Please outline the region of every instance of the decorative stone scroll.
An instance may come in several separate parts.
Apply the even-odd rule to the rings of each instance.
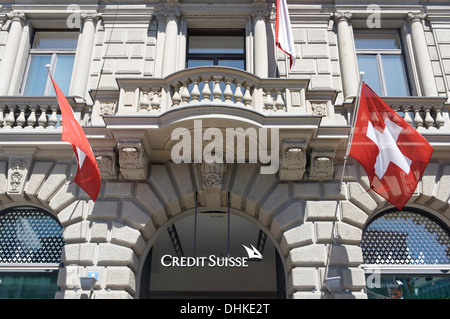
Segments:
[[[119,159],[120,171],[125,179],[130,180],[145,180],[148,175],[148,160],[143,146],[140,140],[120,140],[118,144],[119,155]]]
[[[288,181],[299,180],[303,179],[303,176],[305,172],[307,160],[306,155],[307,143],[304,141],[292,141],[283,141],[281,148],[281,152],[279,174],[280,180],[284,180]]]

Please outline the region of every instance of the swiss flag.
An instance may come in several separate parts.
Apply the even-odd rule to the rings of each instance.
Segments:
[[[50,75],[60,108],[63,122],[62,129],[62,140],[71,143],[78,163],[77,171],[74,182],[80,186],[92,199],[95,203],[99,193],[101,185],[101,178],[97,163],[89,143],[80,124],[75,118],[71,107],[66,98],[51,76]]]
[[[276,16],[275,35],[275,39],[276,45],[290,57],[290,68],[292,68],[295,63],[296,57],[294,45],[294,41],[291,27],[288,9],[287,5],[286,0],[277,0],[276,5]]]
[[[370,188],[401,210],[415,191],[417,185],[433,153],[433,148],[425,139],[425,138],[395,112],[363,82],[362,87],[359,106],[349,155],[358,161],[367,173],[370,184]]]

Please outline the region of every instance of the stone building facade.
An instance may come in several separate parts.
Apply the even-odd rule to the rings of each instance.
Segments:
[[[450,93],[450,7],[447,1],[401,0],[374,5],[369,1],[288,1],[297,59],[292,69],[284,53],[275,47],[275,0],[218,1],[186,0],[115,1],[83,0],[69,6],[63,1],[0,1],[0,217],[25,207],[44,211],[61,225],[63,242],[59,264],[1,261],[0,273],[47,268],[57,272],[57,298],[82,298],[89,294],[80,284],[80,277],[95,276],[96,280],[89,298],[147,298],[157,296],[257,296],[291,298],[368,298],[367,282],[372,279],[368,263],[378,267],[379,274],[404,273],[435,274],[450,267],[448,260],[421,263],[367,262],[361,242],[368,225],[380,216],[394,207],[369,189],[367,174],[352,158],[343,166],[362,67],[369,84],[380,78],[380,96],[423,135],[434,148],[433,157],[406,208],[425,214],[442,227],[447,245],[450,222],[450,122],[448,110]],[[58,103],[50,91],[46,75],[39,77],[43,64],[51,64],[57,82],[66,84],[66,95],[90,142],[103,178],[100,194],[95,204],[73,181],[77,168],[71,145],[61,141],[61,121]],[[226,254],[226,240],[233,256],[244,256],[242,245],[256,245],[264,256],[262,264],[250,263],[247,269],[195,267],[163,269],[163,257],[178,254],[176,242],[184,248],[184,256],[195,256],[196,247],[203,253]],[[161,281],[183,275],[215,281],[220,276],[237,285],[220,283],[217,289],[197,283],[160,285]],[[173,151],[183,134],[193,138],[191,162],[174,162]],[[197,158],[222,134],[223,155],[218,147],[208,155],[230,159],[219,164]],[[245,162],[238,161],[239,146],[226,141],[228,127],[246,143]],[[401,80],[395,67],[403,67],[407,95],[388,91]],[[382,64],[385,53],[402,64],[387,64],[374,75],[371,62]],[[262,269],[246,285],[252,267]],[[262,170],[272,164],[276,165],[273,173],[262,174]],[[42,94],[32,90],[33,82],[42,84]],[[195,235],[194,255],[188,250]],[[255,230],[254,242],[244,241]],[[196,219],[206,219],[202,229]],[[200,145],[195,144],[196,134],[200,134]],[[209,273],[207,279],[194,271]],[[256,145],[257,157],[249,146]],[[379,50],[368,44],[380,43]],[[213,228],[220,220],[220,231]],[[168,252],[166,242],[174,244]],[[267,281],[267,286],[254,283]]]

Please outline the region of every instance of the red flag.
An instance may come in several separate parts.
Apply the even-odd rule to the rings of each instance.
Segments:
[[[362,87],[359,106],[349,154],[361,164],[368,176],[370,184],[370,188],[401,210],[412,195],[431,157],[433,149],[426,139],[394,111],[363,82]]]
[[[101,182],[100,174],[97,163],[89,143],[79,122],[75,119],[74,114],[70,105],[66,98],[51,76],[50,75],[60,108],[63,122],[62,129],[62,140],[71,143],[78,162],[78,166],[76,175],[74,181],[77,184],[91,197],[94,202],[97,198],[100,190]]]
[[[294,42],[287,5],[286,0],[277,0],[276,7],[276,14],[275,37],[276,45],[290,57],[290,68],[292,68],[295,63],[296,58],[295,53]]]

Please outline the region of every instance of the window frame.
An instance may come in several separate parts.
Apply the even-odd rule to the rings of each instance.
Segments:
[[[356,38],[355,40],[355,51],[357,61],[359,56],[375,56],[376,58],[379,78],[380,78],[381,96],[384,97],[392,96],[387,94],[388,90],[387,89],[385,72],[384,71],[382,59],[383,56],[397,56],[401,57],[402,65],[404,72],[406,85],[409,94],[404,97],[413,96],[413,88],[411,84],[411,78],[406,60],[407,56],[405,49],[405,44],[401,34],[401,31],[396,29],[369,30],[365,29],[354,29],[354,39],[356,35],[369,35],[373,34],[388,35],[395,35],[398,37],[400,48],[398,49],[358,49],[356,46]]]
[[[246,70],[247,64],[246,58],[247,54],[246,41],[245,29],[241,28],[234,28],[226,29],[220,28],[214,29],[192,28],[188,28],[187,31],[186,52],[186,56],[185,67],[187,70],[189,60],[213,60],[213,66],[218,66],[218,62],[222,59],[231,60],[242,60],[244,63],[242,70]],[[216,53],[189,53],[189,42],[191,36],[233,36],[242,37],[243,53],[222,53],[224,54]]]
[[[50,70],[53,75],[56,68],[57,60],[58,56],[65,55],[74,56],[74,64],[71,71],[71,77],[73,73],[73,67],[75,66],[75,62],[77,47],[70,49],[39,49],[33,48],[37,33],[41,32],[52,33],[74,33],[79,31],[66,30],[54,29],[41,29],[34,31],[26,63],[24,74],[22,78],[22,83],[19,91],[19,95],[24,96],[25,91],[30,69],[33,56],[43,55],[51,57],[50,64]],[[49,76],[47,73],[47,77],[43,95],[38,96],[50,96],[53,87]]]

